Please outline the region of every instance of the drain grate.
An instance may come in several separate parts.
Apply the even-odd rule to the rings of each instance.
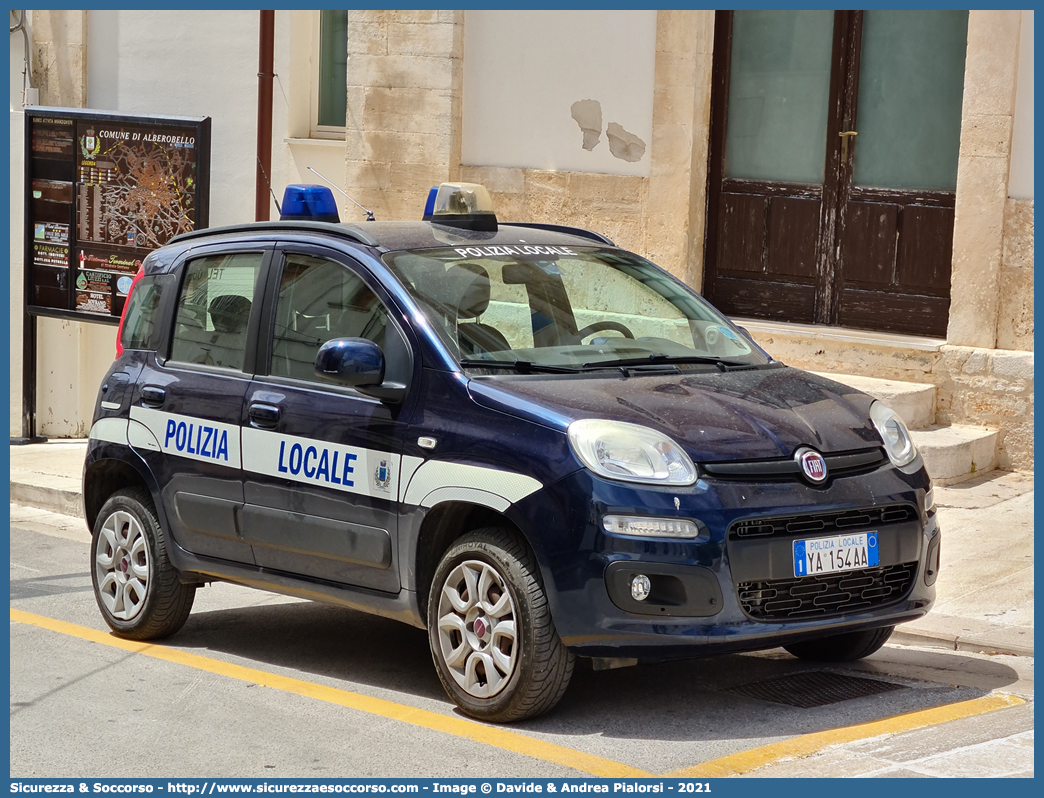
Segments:
[[[726,688],[728,692],[759,700],[803,708],[812,708],[900,689],[902,685],[878,680],[830,672],[802,672]]]

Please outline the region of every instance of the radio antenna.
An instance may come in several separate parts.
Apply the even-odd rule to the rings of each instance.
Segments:
[[[259,165],[267,185],[268,185],[272,197],[277,209],[281,216],[281,207],[272,187],[259,156],[256,156]]]
[[[366,208],[355,200],[344,191],[331,181],[326,178],[309,165],[307,169],[315,174],[361,209],[367,214],[367,221],[376,221],[372,211]]]

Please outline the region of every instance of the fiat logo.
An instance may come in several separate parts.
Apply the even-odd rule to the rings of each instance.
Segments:
[[[823,457],[820,453],[808,448],[798,449],[794,456],[800,466],[802,471],[808,480],[814,483],[821,483],[825,481],[827,477],[827,470],[825,461]]]

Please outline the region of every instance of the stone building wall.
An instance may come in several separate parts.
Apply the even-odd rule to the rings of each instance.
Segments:
[[[1000,278],[1000,304],[998,317],[997,348],[1007,350],[1033,350],[1034,316],[1034,200],[1008,199],[1006,205]]]

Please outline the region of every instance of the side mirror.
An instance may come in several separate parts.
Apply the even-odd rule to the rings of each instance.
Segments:
[[[319,376],[356,389],[361,393],[389,403],[400,403],[406,395],[406,385],[399,383],[385,382],[385,359],[381,348],[370,340],[359,338],[338,338],[327,341],[320,347],[315,360],[315,372]]]
[[[315,360],[315,371],[317,375],[344,385],[357,388],[379,385],[384,381],[385,365],[383,353],[379,346],[369,340],[358,338],[338,338],[327,341],[320,347]]]

